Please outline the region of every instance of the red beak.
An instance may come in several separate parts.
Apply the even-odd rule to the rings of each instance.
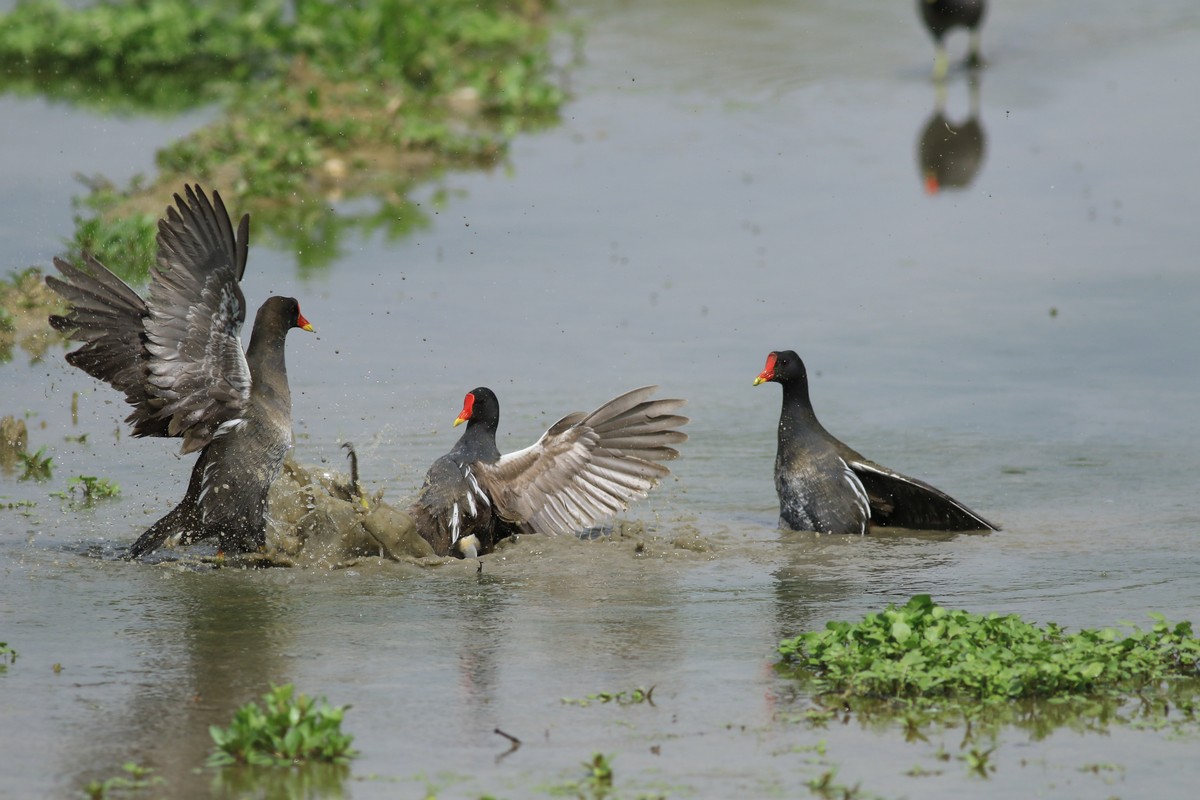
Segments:
[[[463,408],[459,416],[454,420],[453,427],[466,422],[471,418],[475,399],[474,393],[469,393],[465,396]]]
[[[768,355],[764,370],[758,375],[754,381],[755,386],[765,382],[773,380],[777,356],[776,353],[773,352]]]

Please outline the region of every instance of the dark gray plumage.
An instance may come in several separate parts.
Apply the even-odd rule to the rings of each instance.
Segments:
[[[866,534],[872,525],[950,531],[1000,529],[935,487],[872,462],[831,435],[817,420],[809,396],[807,373],[803,362],[794,351],[770,352],[764,369],[754,381],[755,385],[769,381],[781,383],[783,393],[774,481],[780,501],[780,526],[796,530],[809,530],[825,533]]]
[[[200,451],[183,501],[142,535],[129,551],[132,558],[152,551],[171,538],[182,544],[216,536],[223,551],[255,551],[264,545],[266,496],[292,443],[291,404],[284,357],[284,341],[290,328],[312,329],[293,298],[271,297],[258,310],[247,352],[242,351],[240,333],[247,312],[240,285],[247,258],[249,216],[242,217],[236,236],[219,193],[213,192],[213,203],[199,186],[187,188],[159,223],[157,260],[147,302],[97,260],[86,255],[87,272],[55,258],[62,279],[48,275],[45,282],[71,304],[66,316],[50,316],[50,324],[84,345],[66,356],[67,362],[123,391],[133,410],[127,418],[135,436],[181,437],[183,454]]]
[[[588,414],[578,411],[557,421],[531,447],[501,456],[496,443],[500,407],[493,391],[482,386],[469,392],[456,424],[467,421],[467,428],[454,448],[430,467],[419,499],[408,509],[419,531],[438,554],[481,555],[491,551],[498,540],[520,531],[554,534],[579,532],[627,508],[631,501],[643,497],[671,471],[662,462],[679,456],[673,445],[686,441],[688,435],[678,430],[689,418],[673,413],[686,403],[680,399],[650,399],[658,387],[652,385],[627,392]]]
[[[967,64],[972,67],[978,67],[983,63],[980,54],[980,27],[986,12],[986,0],[916,0],[923,21],[935,43],[935,57],[934,76],[939,80],[945,77],[948,70],[948,60],[945,49],[944,37],[956,27],[963,27],[969,31],[970,41]]]

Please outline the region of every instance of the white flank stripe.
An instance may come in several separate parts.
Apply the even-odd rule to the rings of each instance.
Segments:
[[[213,438],[217,438],[242,427],[246,424],[245,418],[234,418],[222,423],[213,434]]]
[[[854,493],[858,507],[863,513],[860,534],[866,534],[867,523],[871,517],[869,497],[863,485],[857,476],[846,462],[842,460],[844,471],[844,478]]]

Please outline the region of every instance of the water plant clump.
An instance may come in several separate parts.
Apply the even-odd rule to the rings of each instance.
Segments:
[[[900,700],[919,707],[950,699],[989,703],[1025,699],[1067,699],[1101,695],[1117,695],[1155,689],[1169,679],[1200,677],[1200,640],[1193,635],[1190,621],[1170,625],[1161,614],[1151,614],[1155,624],[1147,632],[1130,625],[1132,631],[1124,636],[1115,628],[1087,629],[1069,634],[1057,624],[1034,625],[1015,615],[981,614],[948,610],[934,603],[929,595],[916,595],[903,606],[890,605],[881,612],[868,614],[859,623],[829,622],[824,630],[805,633],[779,644],[784,665],[806,680],[818,695],[838,694],[848,697]]]
[[[647,703],[651,706],[655,705],[652,697],[655,686],[647,688],[639,687],[629,691],[619,691],[613,692],[603,691],[588,695],[583,698],[562,698],[561,702],[565,705],[575,705],[581,707],[587,707],[595,703],[614,703],[621,706]]]
[[[158,176],[119,188],[100,177],[86,180],[91,194],[77,201],[76,230],[69,257],[85,249],[133,282],[143,280],[153,258],[156,217],[169,193],[182,182],[200,180],[219,186],[227,203],[252,213],[258,235],[295,253],[302,268],[328,264],[337,253],[342,231],[382,232],[396,239],[429,222],[426,213],[404,199],[414,182],[448,168],[496,164],[515,132],[553,122],[564,97],[551,59],[545,0],[511,3],[506,0],[367,0],[357,3],[249,3],[242,0],[110,0],[75,9],[47,0],[33,0],[0,17],[0,89],[55,96],[102,109],[175,114],[216,100],[225,108],[220,118],[157,153]],[[354,210],[334,206],[353,198],[373,198],[376,202]]]
[[[34,266],[23,269],[11,271],[6,278],[0,278],[0,364],[11,361],[16,347],[23,349],[35,360],[40,359],[51,345],[61,340],[61,336],[47,328],[45,321],[47,315],[62,310],[61,300],[44,285],[41,271]]]
[[[116,796],[126,796],[137,793],[143,793],[166,784],[165,778],[153,774],[154,769],[139,765],[134,762],[126,762],[122,767],[122,773],[104,780],[93,780],[86,785],[83,790],[84,795],[91,800],[102,800]]]
[[[85,507],[92,507],[98,500],[118,497],[121,491],[118,483],[105,478],[94,476],[78,475],[67,480],[67,492],[54,493],[64,499],[69,499],[78,505]]]
[[[18,480],[33,480],[37,482],[43,482],[52,479],[53,458],[45,454],[46,448],[43,446],[33,453],[24,452],[16,455],[23,469],[23,471]]]
[[[341,725],[347,706],[332,707],[322,698],[314,699],[295,693],[292,684],[272,687],[263,697],[263,706],[250,702],[238,709],[228,729],[213,725],[209,730],[217,750],[208,758],[211,767],[239,764],[266,766],[290,766],[310,762],[344,764],[358,754],[350,747],[354,736],[342,733]]]

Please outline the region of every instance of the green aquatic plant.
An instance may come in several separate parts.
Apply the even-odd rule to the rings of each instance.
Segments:
[[[0,673],[5,672],[9,664],[15,663],[18,654],[16,650],[12,648],[5,642],[0,642]]]
[[[53,457],[45,455],[45,446],[33,453],[23,452],[18,454],[18,458],[23,468],[23,472],[19,479],[23,481],[30,480],[41,482],[48,480],[52,477]]]
[[[63,305],[62,300],[43,283],[41,271],[36,267],[30,267],[11,271],[6,278],[0,278],[0,364],[12,360],[14,347],[19,346],[36,359],[40,358],[51,343],[61,340],[62,336],[50,330],[46,324],[46,315],[62,311]]]
[[[916,595],[904,606],[889,605],[883,612],[868,614],[860,623],[828,622],[824,630],[805,633],[779,644],[784,664],[809,682],[816,694],[899,700],[918,705],[931,705],[945,698],[990,703],[1043,698],[1065,699],[1129,693],[1155,688],[1170,678],[1200,676],[1200,644],[1188,621],[1170,625],[1161,615],[1153,614],[1154,624],[1148,632],[1134,628],[1125,636],[1112,627],[1069,634],[1054,622],[1037,627],[1016,615],[982,614],[948,610],[934,603],[928,595]]]
[[[550,789],[551,794],[559,796],[569,796],[584,800],[605,800],[613,795],[614,774],[611,756],[598,752],[593,754],[591,760],[583,762],[584,776],[556,786]]]
[[[93,780],[84,787],[84,795],[91,800],[104,800],[118,794],[124,796],[135,793],[141,793],[152,788],[164,786],[167,781],[160,776],[153,775],[154,769],[141,766],[133,762],[127,762],[122,767],[123,773],[101,781]]]
[[[332,707],[322,698],[314,700],[302,694],[295,694],[292,684],[272,687],[263,697],[263,707],[251,701],[237,711],[229,727],[210,726],[210,734],[217,748],[208,760],[211,766],[242,764],[265,766],[288,766],[309,762],[344,764],[358,755],[351,747],[353,736],[341,732],[341,723],[348,706]]]
[[[79,475],[68,480],[68,488],[72,493],[78,488],[81,492],[86,503],[92,503],[98,499],[111,498],[119,496],[121,491],[119,485],[109,479],[92,476]]]
[[[1106,731],[1112,724],[1192,735],[1198,727],[1200,646],[1189,623],[1169,624],[1161,614],[1151,614],[1154,624],[1146,632],[1123,622],[1124,633],[1112,628],[1069,633],[1053,622],[1035,626],[1016,615],[980,614],[947,610],[920,594],[902,606],[891,605],[856,622],[829,622],[824,629],[782,641],[780,672],[799,681],[813,707],[797,718],[819,728],[834,719],[884,731],[902,731],[907,742],[928,742],[930,729],[962,729],[958,757],[966,766],[968,774],[985,779],[995,772],[994,755],[1002,726],[1027,730],[1035,742],[1064,727],[1081,733]],[[946,762],[952,756],[940,749],[935,758]],[[909,775],[931,774],[919,767]]]
[[[427,212],[405,198],[415,182],[451,168],[495,165],[515,132],[554,122],[564,95],[551,60],[546,10],[551,0],[439,0],[366,0],[350,3],[225,0],[111,0],[76,9],[45,0],[34,0],[0,17],[0,89],[62,97],[109,112],[136,110],[174,113],[215,101],[224,107],[217,119],[158,153],[156,179],[137,178],[121,191],[101,179],[86,180],[91,195],[78,203],[71,258],[86,249],[131,282],[143,280],[153,257],[155,221],[169,197],[185,180],[216,184],[231,207],[254,214],[256,235],[295,253],[302,268],[327,264],[337,255],[346,232],[376,233],[396,238],[430,222]],[[350,209],[341,201],[371,197],[373,201]]]
[[[119,485],[107,479],[94,476],[78,475],[67,480],[67,492],[57,492],[52,494],[64,499],[71,499],[76,503],[84,507],[92,507],[98,500],[118,497],[121,491]],[[78,492],[79,496],[77,501],[73,500]]]
[[[586,789],[589,797],[598,799],[607,797],[613,788],[614,774],[611,757],[601,753],[595,753],[590,761],[582,763],[586,773],[581,783],[582,787]]]
[[[631,705],[645,703],[654,706],[652,695],[655,687],[651,685],[648,689],[639,687],[629,691],[605,692],[600,692],[588,695],[583,698],[562,698],[561,702],[566,705],[574,705],[582,707],[587,707],[594,703],[614,703],[618,705]]]
[[[837,768],[830,768],[815,778],[808,780],[806,784],[812,795],[829,800],[854,800],[863,796],[860,784],[849,787],[835,782],[837,772]]]

